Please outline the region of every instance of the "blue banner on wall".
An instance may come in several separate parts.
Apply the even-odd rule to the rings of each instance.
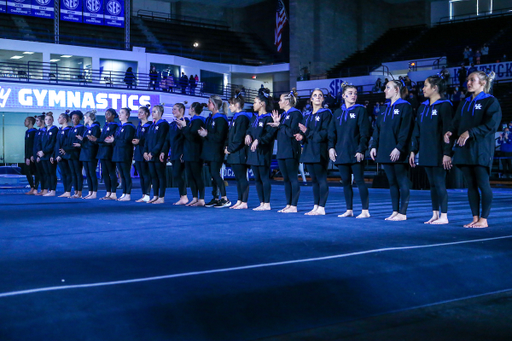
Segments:
[[[38,17],[52,19],[54,18],[54,0],[32,0],[32,15]]]
[[[83,22],[85,23],[99,25],[103,25],[104,21],[104,17],[103,0],[84,0],[83,13]]]
[[[4,0],[0,0],[0,13],[6,13],[7,9],[7,2]]]
[[[8,0],[7,3],[7,13],[11,14],[24,15],[31,15],[31,0]]]
[[[104,13],[105,21],[105,25],[109,26],[120,27],[124,27],[124,0],[105,0],[105,8]]]
[[[61,0],[60,16],[60,20],[67,21],[78,22],[82,22],[82,0]]]

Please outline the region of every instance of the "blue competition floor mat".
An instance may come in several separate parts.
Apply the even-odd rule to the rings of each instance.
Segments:
[[[151,205],[132,202],[63,199],[4,193],[0,197],[0,340],[251,340],[445,302],[512,289],[512,234],[510,212],[512,205],[512,190],[496,190],[488,229],[465,229],[461,226],[472,219],[465,191],[450,191],[449,214],[450,224],[438,226],[422,224],[432,216],[429,191],[412,191],[407,222],[383,221],[392,212],[388,190],[370,189],[370,219],[338,218],[345,210],[342,187],[331,187],[325,216],[303,216],[312,206],[312,187],[302,187],[298,214],[283,214],[275,212],[284,206],[283,186],[273,185],[271,212],[172,206],[178,198],[177,189],[168,189],[165,205]],[[258,206],[255,189],[251,187],[249,206]],[[361,210],[357,189],[354,196],[355,214]],[[233,201],[236,197],[236,187],[230,186],[227,194]],[[132,197],[138,198],[140,194],[137,189]]]

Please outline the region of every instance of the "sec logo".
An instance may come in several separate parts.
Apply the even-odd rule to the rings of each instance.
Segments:
[[[98,0],[87,0],[86,3],[86,7],[88,10],[89,11],[94,13],[98,12],[101,8],[101,2]]]
[[[72,10],[76,9],[79,5],[79,1],[77,0],[63,0],[63,5],[64,3],[65,7],[71,10]]]
[[[111,0],[107,2],[107,6],[106,6],[109,13],[116,16],[120,14],[122,10],[122,6],[120,2],[116,0]]]

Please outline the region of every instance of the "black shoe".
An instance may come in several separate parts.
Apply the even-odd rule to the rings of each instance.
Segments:
[[[218,204],[219,200],[215,198],[214,197],[211,201],[205,204],[205,207],[213,207]]]
[[[232,203],[227,199],[220,199],[216,205],[213,207],[218,208],[222,208],[231,206]]]

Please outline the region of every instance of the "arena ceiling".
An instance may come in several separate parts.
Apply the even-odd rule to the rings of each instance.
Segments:
[[[229,0],[215,0],[213,3],[212,0],[181,0],[181,2],[186,2],[210,5],[214,4],[222,7],[241,8],[252,5],[258,3],[266,1],[267,0],[235,0],[237,1]],[[393,4],[410,2],[414,2],[419,0],[383,0],[381,1]],[[176,2],[176,0],[161,0],[168,2]],[[437,0],[429,0],[432,1],[439,1]],[[447,1],[443,0],[441,1]]]

